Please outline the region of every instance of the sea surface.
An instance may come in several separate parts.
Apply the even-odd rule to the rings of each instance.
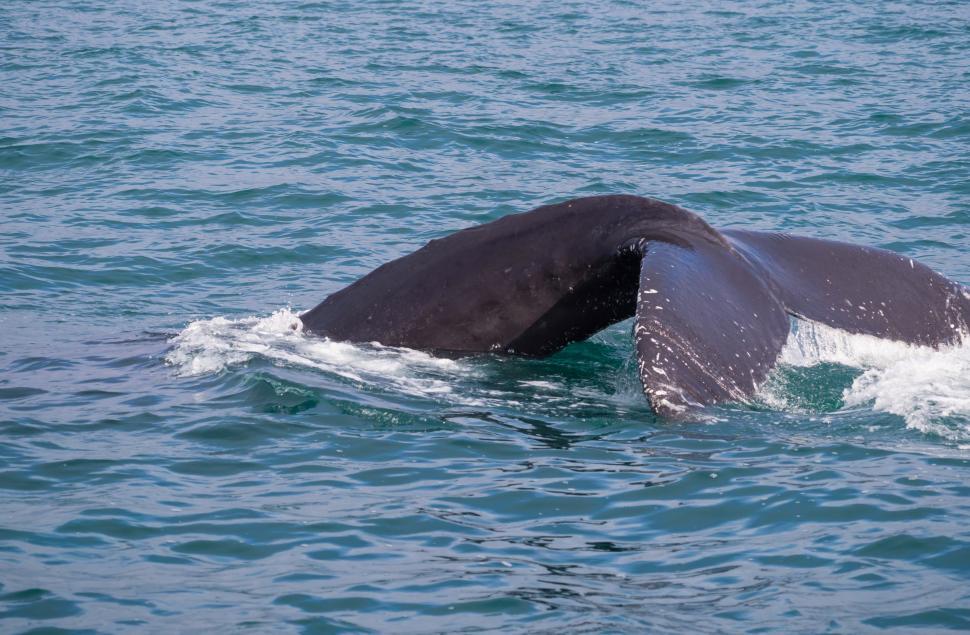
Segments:
[[[252,632],[795,633],[937,632],[970,629],[970,348],[918,349],[796,322],[779,366],[752,402],[708,409],[693,421],[661,421],[650,412],[637,380],[629,321],[545,360],[439,359],[414,351],[328,342],[291,329],[301,312],[378,265],[458,229],[582,194],[627,193],[658,197],[696,211],[716,227],[779,230],[879,246],[919,259],[955,280],[970,284],[970,4],[963,2],[441,2],[5,1],[0,8],[0,633]]]

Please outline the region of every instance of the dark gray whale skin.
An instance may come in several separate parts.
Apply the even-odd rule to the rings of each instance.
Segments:
[[[609,195],[576,199],[509,216],[432,241],[415,252],[385,264],[300,316],[306,331],[340,341],[373,342],[451,356],[484,353],[542,357],[619,321],[636,315],[634,331],[641,380],[652,408],[661,415],[678,415],[693,407],[748,399],[773,366],[789,333],[789,314],[853,332],[935,347],[961,342],[970,322],[970,295],[965,288],[913,260],[885,250],[783,234],[733,230],[718,232],[695,214],[677,206],[653,199],[626,195]]]

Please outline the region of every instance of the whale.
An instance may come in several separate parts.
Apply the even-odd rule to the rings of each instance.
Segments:
[[[849,332],[936,348],[962,343],[970,323],[970,291],[911,258],[888,250],[823,239],[743,229],[716,230],[696,214],[671,203],[633,195],[601,195],[574,199],[507,216],[435,239],[414,252],[387,263],[330,296],[300,316],[305,332],[334,340],[415,349],[446,357],[486,354],[531,357],[546,357],[615,323],[633,317],[633,337],[639,377],[651,409],[662,417],[677,417],[712,404],[749,401],[777,361],[791,329],[791,317],[822,323]]]

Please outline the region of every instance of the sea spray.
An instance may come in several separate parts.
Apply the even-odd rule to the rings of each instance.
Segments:
[[[842,366],[862,371],[841,394],[845,406],[858,407],[871,404],[874,409],[902,417],[908,427],[954,440],[970,439],[970,427],[954,423],[959,419],[966,420],[970,415],[970,347],[967,343],[935,349],[846,332],[813,322],[797,320],[779,359],[780,366],[759,396],[769,405],[781,409],[791,409],[795,400],[785,389],[779,390],[778,374],[783,373],[786,367],[807,368],[825,364]]]

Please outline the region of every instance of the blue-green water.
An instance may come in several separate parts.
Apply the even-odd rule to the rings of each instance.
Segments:
[[[439,360],[414,352],[354,347],[307,338],[289,329],[295,314],[376,266],[452,230],[569,197],[611,191],[655,196],[698,211],[715,226],[787,230],[885,247],[913,256],[965,284],[970,280],[970,6],[965,3],[639,3],[461,3],[10,2],[0,11],[0,631],[217,632],[802,632],[970,629],[970,356],[965,347],[933,353],[800,326],[757,403],[712,409],[699,422],[673,423],[655,420],[637,386],[628,323],[546,360]]]

